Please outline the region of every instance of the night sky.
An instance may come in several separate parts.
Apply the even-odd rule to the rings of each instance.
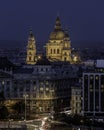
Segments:
[[[32,28],[36,41],[45,43],[48,41],[49,37],[51,31],[53,31],[55,22],[57,15],[60,17],[62,25],[63,28],[67,28],[69,30],[70,38],[72,42],[77,41],[99,41],[104,42],[104,0],[0,0],[0,40],[10,40],[23,41],[27,41],[28,37],[29,31]]]

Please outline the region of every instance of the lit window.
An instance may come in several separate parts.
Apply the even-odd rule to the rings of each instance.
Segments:
[[[101,92],[104,92],[104,89],[101,89]]]
[[[49,88],[47,86],[46,91],[49,91]]]
[[[40,91],[43,91],[43,87],[42,88],[41,86]]]
[[[43,68],[41,68],[41,71],[43,71]]]
[[[90,90],[92,87],[92,85],[90,85]]]
[[[93,92],[93,89],[90,89],[90,92]]]
[[[93,79],[93,76],[90,76],[90,79]]]
[[[48,81],[46,81],[46,85],[48,85]]]
[[[36,90],[36,86],[34,86],[34,90]]]
[[[96,76],[96,80],[100,79],[98,78],[100,77]]]
[[[104,85],[101,85],[101,88],[104,88]]]
[[[30,84],[30,80],[29,82],[27,79],[26,84]]]
[[[2,81],[2,85],[4,85],[4,83],[6,82]]]

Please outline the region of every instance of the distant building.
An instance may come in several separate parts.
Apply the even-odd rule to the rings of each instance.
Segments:
[[[40,113],[45,113],[53,111],[53,110],[58,112],[62,110],[62,109],[66,107],[70,107],[71,89],[71,84],[75,82],[76,78],[76,76],[72,71],[72,69],[70,65],[66,63],[62,62],[58,62],[53,64],[50,63],[49,60],[44,57],[42,59],[38,60],[34,66],[30,66],[28,65],[21,69],[14,72],[13,91],[14,91],[13,98],[19,100],[19,99],[23,99],[23,94],[28,94],[29,96],[27,99],[27,106],[29,106],[31,110],[31,112]]]
[[[72,87],[71,90],[71,114],[74,115],[82,115],[82,105],[81,92],[81,86],[75,86],[77,87]]]
[[[82,106],[84,107],[82,107],[84,115],[87,116],[100,117],[104,117],[104,73],[102,72],[90,72],[92,71],[83,73],[83,79],[82,77],[83,82],[82,87],[82,96],[83,100],[82,101]]]
[[[26,105],[28,115],[31,114],[33,114],[34,117],[36,115],[32,113],[47,113],[48,113],[52,111],[59,112],[63,110],[64,108],[69,107],[70,107],[71,91],[71,86],[74,86],[74,83],[78,81],[77,73],[75,73],[79,70],[68,63],[70,62],[55,62],[53,63],[49,61],[46,57],[40,57],[42,58],[38,59],[35,65],[29,65],[19,66],[12,70],[13,71],[7,72],[7,68],[6,70],[5,68],[6,72],[1,72],[0,83],[0,91],[4,91],[5,96],[6,100],[6,106],[7,104],[8,108],[11,108],[11,104],[12,105],[21,101],[22,102],[24,102],[24,98],[23,95],[26,94],[28,95]],[[9,74],[9,77],[5,77],[8,76]],[[5,64],[6,66],[8,65],[6,64]],[[4,74],[4,78],[3,76]]]
[[[0,70],[0,92],[3,92],[5,99],[11,98],[12,94],[11,96],[11,92],[12,90],[11,91],[12,87],[12,83],[13,75],[10,73],[9,72]]]
[[[104,68],[104,59],[100,59],[96,60],[96,67],[103,68]]]
[[[82,62],[84,63],[83,64],[86,66],[95,66],[95,60],[87,60]]]

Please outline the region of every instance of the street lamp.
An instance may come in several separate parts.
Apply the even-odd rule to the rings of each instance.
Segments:
[[[26,99],[28,96],[29,95],[25,94],[23,96],[25,100],[25,122],[26,120]]]
[[[53,97],[54,90],[52,90],[54,89],[50,90],[51,96],[51,118],[53,119],[54,112],[53,107],[54,107],[53,104],[53,99],[52,101]]]

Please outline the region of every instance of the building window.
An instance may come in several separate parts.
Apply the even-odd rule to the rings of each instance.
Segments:
[[[31,61],[31,57],[29,57],[29,61]]]
[[[52,53],[52,48],[50,51],[51,55]]]
[[[64,57],[64,61],[66,61],[66,57]]]
[[[90,76],[90,79],[93,79],[93,76]]]
[[[65,43],[65,47],[68,47],[67,43]]]
[[[90,85],[90,89],[92,89],[92,85]]]
[[[101,88],[104,88],[104,85],[101,85]]]
[[[88,79],[88,77],[89,76],[85,75],[85,79]]]
[[[40,91],[43,91],[43,87],[40,87]]]
[[[56,51],[54,48],[54,53],[55,55]]]
[[[43,68],[41,68],[41,71],[43,71]]]
[[[59,54],[59,49],[57,49],[57,54]]]
[[[46,83],[47,86],[49,84],[47,80]]]
[[[38,73],[38,69],[37,67],[37,71]]]
[[[7,81],[7,85],[10,85],[10,81]]]
[[[48,70],[48,68],[46,68],[46,73]]]
[[[30,87],[26,87],[26,91],[29,91],[30,89]]]
[[[34,90],[36,90],[36,86],[34,86]]]
[[[36,81],[33,81],[33,84],[36,85]]]
[[[93,92],[93,89],[90,89],[90,92]]]
[[[66,51],[64,54],[65,55],[67,55]]]
[[[33,97],[36,97],[36,94],[33,94]],[[35,102],[35,101],[34,101]],[[34,104],[35,104],[35,103]]]
[[[30,84],[30,80],[29,82],[27,79],[26,84]]]
[[[46,91],[49,91],[49,89],[50,88],[46,87]]]
[[[6,82],[2,81],[2,85],[6,84],[4,83]]]
[[[96,76],[96,80],[100,79],[99,78],[99,76]]]
[[[31,52],[29,52],[29,55],[31,55]]]

